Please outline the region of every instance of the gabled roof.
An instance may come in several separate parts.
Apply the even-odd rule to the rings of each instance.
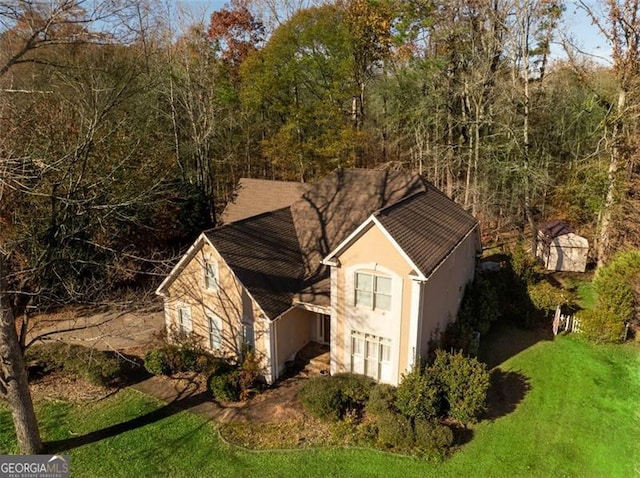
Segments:
[[[283,208],[289,206],[300,198],[312,185],[307,183],[247,178],[240,178],[234,194],[234,199],[228,203],[221,216],[221,221],[225,224],[241,220],[267,212]]]
[[[367,222],[374,221],[384,229],[401,251],[426,277],[476,225],[476,220],[419,175],[406,172],[352,169],[335,171],[317,183],[304,186],[307,190],[289,206],[238,220],[205,232],[207,238],[269,317],[275,319],[297,302],[325,306],[329,305],[330,291],[329,268],[321,261],[337,248],[349,243],[354,233]],[[241,190],[232,209],[251,200],[260,201],[251,195],[251,186]]]
[[[206,236],[238,278],[269,317],[274,318],[291,307],[294,295],[303,287],[304,271],[301,260],[301,253],[289,208],[284,208],[228,224],[205,232]]]
[[[448,255],[477,225],[475,218],[433,186],[429,184],[426,191],[413,195],[375,213],[375,217],[416,266],[423,276],[428,277],[432,272]]]
[[[540,226],[539,231],[545,236],[549,238],[554,238],[563,235],[575,232],[575,229],[565,222],[560,220],[555,220],[557,221],[552,221]]]

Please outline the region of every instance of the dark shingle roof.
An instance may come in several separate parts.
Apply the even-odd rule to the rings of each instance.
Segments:
[[[304,257],[307,276],[319,275],[323,266],[319,262],[341,243],[374,212],[416,192],[425,190],[425,182],[419,175],[401,171],[393,171],[349,169],[335,171],[317,183],[296,202],[291,207],[295,226]]]
[[[221,221],[226,224],[241,220],[267,212],[287,207],[299,199],[312,185],[305,183],[246,178],[241,178],[234,193],[235,197],[226,207],[221,216]]]
[[[428,276],[477,224],[473,216],[433,186],[429,184],[425,191],[413,195],[377,212],[376,217],[379,221],[418,268],[423,275]]]
[[[329,305],[329,270],[320,262],[375,211],[379,220],[423,274],[428,275],[476,224],[475,219],[418,175],[404,172],[363,170],[338,170],[308,188],[301,198],[287,207],[230,223],[206,232],[207,236],[243,284],[269,317],[274,319],[291,307],[294,300],[319,305]]]
[[[304,271],[302,266],[300,250],[289,207],[283,208],[244,220],[236,222],[210,230],[205,233],[218,252],[269,317],[274,318],[291,307],[294,294],[302,288]]]
[[[554,238],[563,235],[571,233],[575,233],[575,229],[565,222],[560,220],[549,222],[541,226],[539,230],[548,238]]]

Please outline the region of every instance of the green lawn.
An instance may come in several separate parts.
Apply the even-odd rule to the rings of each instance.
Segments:
[[[44,438],[49,441],[58,441],[58,448],[70,447],[72,477],[128,476],[242,477],[247,476],[271,477],[386,476],[486,476],[497,477],[530,476],[631,477],[640,474],[640,418],[638,414],[640,399],[640,352],[637,346],[594,346],[571,337],[560,337],[554,341],[541,341],[505,362],[500,369],[526,377],[530,389],[514,410],[492,421],[486,421],[475,427],[473,439],[444,463],[436,464],[367,450],[345,449],[303,450],[288,452],[250,452],[223,443],[215,430],[215,425],[187,412],[172,413],[155,400],[131,390],[125,390],[100,402],[75,405],[59,402],[43,402],[38,407]],[[0,409],[0,453],[15,451],[10,418],[6,409]]]

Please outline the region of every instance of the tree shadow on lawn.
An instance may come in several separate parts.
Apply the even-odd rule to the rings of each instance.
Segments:
[[[139,417],[82,435],[61,440],[51,441],[44,444],[45,450],[50,453],[58,453],[89,444],[127,432],[159,421],[182,411],[190,409],[210,400],[210,395],[205,391],[188,395],[181,398],[179,397],[160,408]]]
[[[494,323],[488,333],[481,338],[478,355],[478,359],[487,364],[488,368],[492,369],[512,357],[518,354],[539,342],[544,341],[552,341],[554,338],[551,323],[551,319],[544,319],[539,321],[533,329],[528,329],[517,326],[505,320]]]
[[[490,374],[490,386],[487,395],[487,408],[483,418],[493,420],[507,415],[513,412],[524,398],[531,388],[528,377],[520,373],[511,371],[506,372],[498,368],[494,368]]]

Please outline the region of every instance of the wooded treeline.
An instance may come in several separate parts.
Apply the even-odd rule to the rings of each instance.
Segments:
[[[604,0],[599,11],[578,0],[613,47],[612,66],[600,66],[569,47],[564,62],[550,59],[550,43],[560,38],[558,29],[565,4],[558,0],[236,0],[201,23],[176,14],[175,5],[148,0],[0,0],[0,395],[8,397],[22,453],[34,453],[42,449],[22,356],[30,312],[57,304],[98,301],[140,286],[142,278],[162,277],[197,233],[214,224],[240,176],[313,181],[339,166],[417,170],[479,218],[487,240],[509,233],[531,238],[537,224],[548,219],[565,218],[592,239],[594,256],[601,263],[616,249],[640,245],[637,153],[640,10],[637,0]]]
[[[10,0],[0,2],[0,241],[9,289],[16,291],[15,302],[36,305],[98,298],[106,291],[136,286],[142,274],[160,274],[199,231],[215,224],[238,179],[244,176],[312,182],[338,166],[417,170],[480,219],[487,240],[507,231],[529,237],[537,224],[548,219],[565,218],[593,240],[593,257],[601,259],[625,245],[640,243],[636,230],[638,172],[636,167],[638,48],[638,6],[633,0],[607,1],[595,21],[614,46],[613,66],[602,66],[568,48],[567,60],[550,59],[550,42],[560,40],[559,22],[566,6],[561,0],[365,0],[311,1],[235,0],[201,24],[176,14],[173,6],[137,0],[97,3],[63,0],[44,3]]]

